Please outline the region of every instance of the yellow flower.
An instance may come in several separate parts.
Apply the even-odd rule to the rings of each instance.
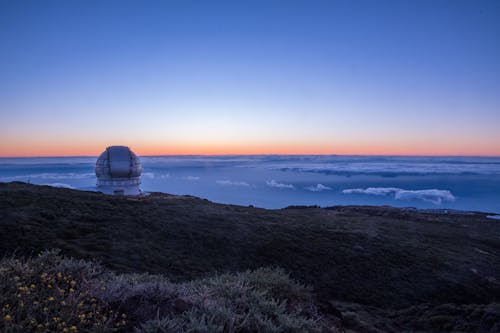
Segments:
[[[69,328],[63,328],[63,332],[65,332],[65,333],[70,331],[67,329]]]
[[[70,330],[75,331],[77,331],[77,327],[73,325],[73,326],[70,327]]]
[[[53,298],[52,296],[48,298],[48,301],[54,301],[54,296]]]
[[[49,284],[48,283],[47,288],[51,289],[53,287],[51,286],[53,285]]]
[[[62,305],[66,305],[66,302],[65,301],[61,301],[60,304]]]
[[[62,273],[60,272],[58,272],[57,275],[58,278],[62,278]]]
[[[74,280],[73,280],[69,283],[73,286],[77,285],[76,284],[76,281]]]
[[[35,284],[31,284],[30,287],[31,288],[33,289],[37,287],[36,286]]]
[[[13,318],[8,314],[4,316],[4,320],[9,321]]]

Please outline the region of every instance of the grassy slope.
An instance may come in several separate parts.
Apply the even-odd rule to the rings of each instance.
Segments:
[[[265,266],[280,266],[290,272],[294,278],[312,285],[321,301],[338,300],[374,306],[380,308],[401,308],[420,303],[487,303],[500,301],[500,222],[486,218],[480,214],[470,216],[425,214],[386,207],[349,207],[270,210],[212,203],[198,198],[156,194],[142,198],[110,197],[101,194],[15,183],[0,183],[0,253],[29,254],[47,248],[61,248],[65,254],[80,258],[97,258],[109,267],[122,272],[139,272],[164,273],[176,282],[205,276],[214,272],[238,271]]]

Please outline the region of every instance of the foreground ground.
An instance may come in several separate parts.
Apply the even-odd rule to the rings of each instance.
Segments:
[[[231,273],[264,267],[282,267],[294,280],[312,287],[315,306],[323,317],[337,327],[362,332],[441,331],[500,332],[500,223],[479,213],[470,215],[434,214],[384,207],[369,207],[293,208],[278,210],[267,210],[250,207],[216,204],[199,198],[156,194],[141,198],[113,197],[100,194],[17,183],[0,183],[0,253],[4,255],[31,256],[45,249],[59,248],[64,255],[85,259],[97,259],[106,267],[120,273],[141,273],[164,274],[171,282],[179,283],[211,276],[216,273]]]

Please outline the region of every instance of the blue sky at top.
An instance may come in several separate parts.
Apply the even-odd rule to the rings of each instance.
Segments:
[[[0,8],[0,156],[96,154],[106,145],[120,143],[132,146],[140,153],[309,153],[437,154],[500,155],[500,2],[496,1],[188,1],[2,1]]]

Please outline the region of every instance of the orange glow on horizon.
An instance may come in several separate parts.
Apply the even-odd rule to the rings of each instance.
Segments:
[[[359,144],[296,144],[285,143],[265,144],[247,144],[239,143],[231,144],[174,144],[148,143],[136,144],[129,142],[92,143],[84,142],[78,143],[73,142],[48,145],[44,144],[21,145],[5,147],[0,147],[0,157],[47,157],[56,156],[61,157],[68,156],[98,156],[109,145],[128,145],[138,156],[185,155],[389,155],[412,156],[500,156],[498,147],[486,146],[479,150],[475,147],[465,145],[458,147],[435,144],[431,147],[427,144],[412,145],[408,144],[391,145],[358,143]]]

